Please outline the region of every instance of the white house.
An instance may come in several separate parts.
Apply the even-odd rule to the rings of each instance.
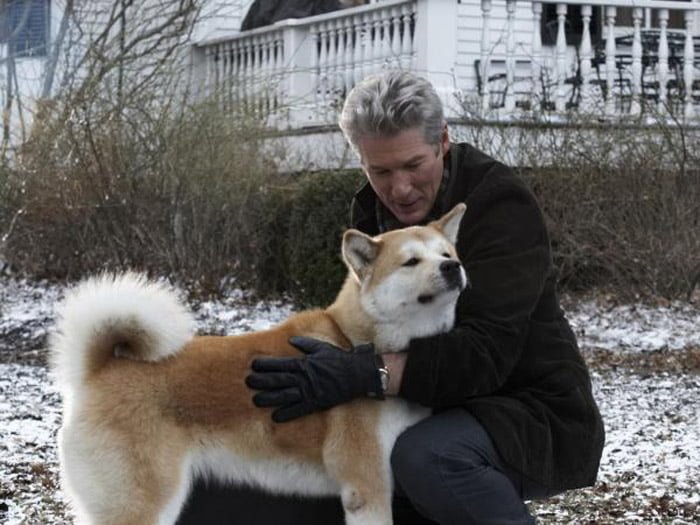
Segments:
[[[571,112],[587,112],[601,119],[629,118],[643,125],[647,115],[671,115],[693,125],[700,119],[700,1],[654,0],[539,0],[379,0],[313,17],[280,21],[273,25],[244,32],[234,30],[247,6],[229,12],[227,17],[210,19],[195,44],[194,67],[205,91],[221,95],[223,103],[243,104],[268,116],[271,125],[299,138],[294,147],[305,141],[307,153],[346,155],[338,136],[333,146],[320,147],[334,133],[338,108],[349,89],[363,76],[387,68],[406,68],[428,77],[439,89],[454,131],[468,124],[471,117],[495,122],[521,122],[535,116],[563,124]],[[319,157],[311,162],[324,164]]]
[[[196,63],[208,89],[228,90],[239,99],[253,99],[254,93],[266,108],[292,101],[296,109],[301,101],[313,109],[308,121],[293,119],[292,126],[324,122],[325,109],[364,75],[388,67],[404,67],[429,77],[444,92],[452,117],[463,114],[462,102],[478,98],[478,108],[484,111],[503,108],[505,112],[536,107],[547,110],[585,109],[587,101],[605,100],[604,107],[587,108],[612,114],[637,113],[651,101],[661,105],[670,104],[688,116],[696,116],[700,93],[700,0],[570,0],[564,4],[555,0],[377,0],[358,7],[349,8],[318,16],[281,21],[271,26],[240,33],[235,28],[248,1],[220,19],[209,19],[198,37]]]
[[[586,112],[606,120],[628,116],[643,124],[645,114],[670,114],[689,123],[700,122],[700,0],[538,0],[367,0],[364,4],[306,18],[282,20],[272,25],[242,32],[239,27],[252,1],[205,0],[202,18],[193,33],[191,64],[192,80],[201,93],[218,95],[224,104],[242,104],[266,118],[269,125],[285,135],[303,138],[316,152],[319,138],[336,135],[335,120],[344,95],[362,76],[387,68],[404,68],[426,76],[438,87],[451,121],[457,125],[475,117],[492,121],[523,121],[534,115],[565,123],[569,112]],[[59,32],[63,0],[11,0],[3,5],[28,6],[33,17],[29,36],[14,46],[20,51],[25,40],[33,50],[16,61],[18,89],[39,96],[46,91],[44,65],[52,38]],[[337,136],[331,142],[342,148]],[[0,51],[9,47],[5,38]]]

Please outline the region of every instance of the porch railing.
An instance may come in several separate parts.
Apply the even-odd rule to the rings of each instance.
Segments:
[[[675,111],[689,117],[695,116],[700,99],[700,38],[696,34],[700,4],[675,1],[631,0],[570,0],[564,3],[553,0],[531,1],[532,21],[529,86],[533,105],[563,111],[574,108],[586,111],[600,111],[609,115],[623,113],[639,114],[645,105],[663,112]],[[501,73],[504,111],[511,112],[516,108],[516,57],[514,40],[516,0],[505,0],[506,20],[505,71]],[[481,0],[483,25],[479,75],[484,81],[480,92],[482,110],[492,107],[490,79],[494,78],[491,66],[492,54],[490,20],[492,16],[492,0]],[[542,19],[543,5],[556,8],[556,40],[553,48],[545,49],[542,44]],[[580,43],[574,47],[567,43],[567,11],[572,6],[580,7],[581,23],[580,34],[574,36]],[[591,28],[594,8],[602,14],[603,38],[594,45]],[[624,28],[617,24],[618,11],[631,10],[631,27]],[[682,14],[683,27],[672,32],[668,27],[671,13]],[[573,47],[574,61],[570,52]]]
[[[204,75],[207,92],[217,92],[227,102],[241,104],[253,110],[268,114],[282,113],[293,120],[295,125],[321,123],[331,117],[346,94],[362,77],[387,67],[410,69],[415,68],[416,44],[414,40],[417,0],[389,0],[387,1],[297,20],[287,20],[274,25],[245,32],[199,46],[205,65]]]
[[[508,0],[458,3],[454,0],[387,0],[303,19],[286,21],[197,45],[195,63],[207,91],[217,93],[225,104],[236,104],[273,117],[276,124],[294,127],[335,122],[339,106],[348,91],[361,77],[391,66],[416,71],[432,79],[444,100],[450,116],[458,116],[463,109],[457,102],[475,98],[481,112],[511,115],[523,109],[557,113],[575,110],[607,115],[640,114],[649,107],[687,117],[700,117],[700,41],[697,32],[700,22],[700,3],[653,0],[571,0],[567,2]],[[460,33],[465,18],[480,16],[480,39],[471,51],[458,47],[458,42],[475,36]],[[543,41],[544,13],[554,14],[555,36],[551,45]],[[570,12],[580,13],[579,26],[570,31]],[[681,19],[680,27],[669,28],[669,20]]]

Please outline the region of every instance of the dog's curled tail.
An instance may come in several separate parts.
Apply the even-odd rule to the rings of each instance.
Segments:
[[[67,292],[66,297],[57,309],[57,320],[56,327],[50,338],[52,368],[60,385],[64,387],[76,386],[83,383],[89,375],[98,371],[114,358],[126,358],[145,361],[157,361],[178,352],[194,335],[194,319],[174,291],[165,285],[149,280],[142,274],[128,272],[119,274],[104,274],[86,279]]]

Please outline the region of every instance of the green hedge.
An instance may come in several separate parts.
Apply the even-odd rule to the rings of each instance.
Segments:
[[[327,172],[306,175],[300,180],[289,219],[287,234],[285,238],[289,281],[288,291],[306,305],[325,305],[331,302],[341,285],[347,272],[340,256],[342,232],[349,226],[349,205],[351,199],[363,180],[363,176],[358,172]]]

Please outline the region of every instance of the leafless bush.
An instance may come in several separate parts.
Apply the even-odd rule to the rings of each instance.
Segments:
[[[562,284],[569,289],[587,289],[593,286],[613,287],[621,295],[653,294],[671,298],[690,296],[700,277],[700,129],[679,121],[672,121],[662,114],[646,114],[644,122],[634,121],[601,122],[588,118],[572,115],[566,126],[544,121],[521,125],[488,126],[484,123],[473,124],[472,139],[497,157],[511,156],[510,161],[518,166],[538,195],[549,223],[556,262],[560,269]]]
[[[116,120],[93,124],[89,115],[76,111],[67,119],[62,119],[63,112],[46,111],[30,142],[22,151],[20,168],[23,174],[22,190],[16,194],[15,209],[26,209],[8,243],[10,262],[28,272],[54,277],[73,277],[104,268],[117,267],[137,267],[211,281],[230,273],[241,253],[262,258],[265,251],[257,244],[261,237],[256,229],[265,229],[266,187],[274,170],[260,149],[260,131],[254,122],[243,121],[223,112],[214,103],[203,103],[169,114],[162,114],[156,119],[147,114],[127,120]]]

